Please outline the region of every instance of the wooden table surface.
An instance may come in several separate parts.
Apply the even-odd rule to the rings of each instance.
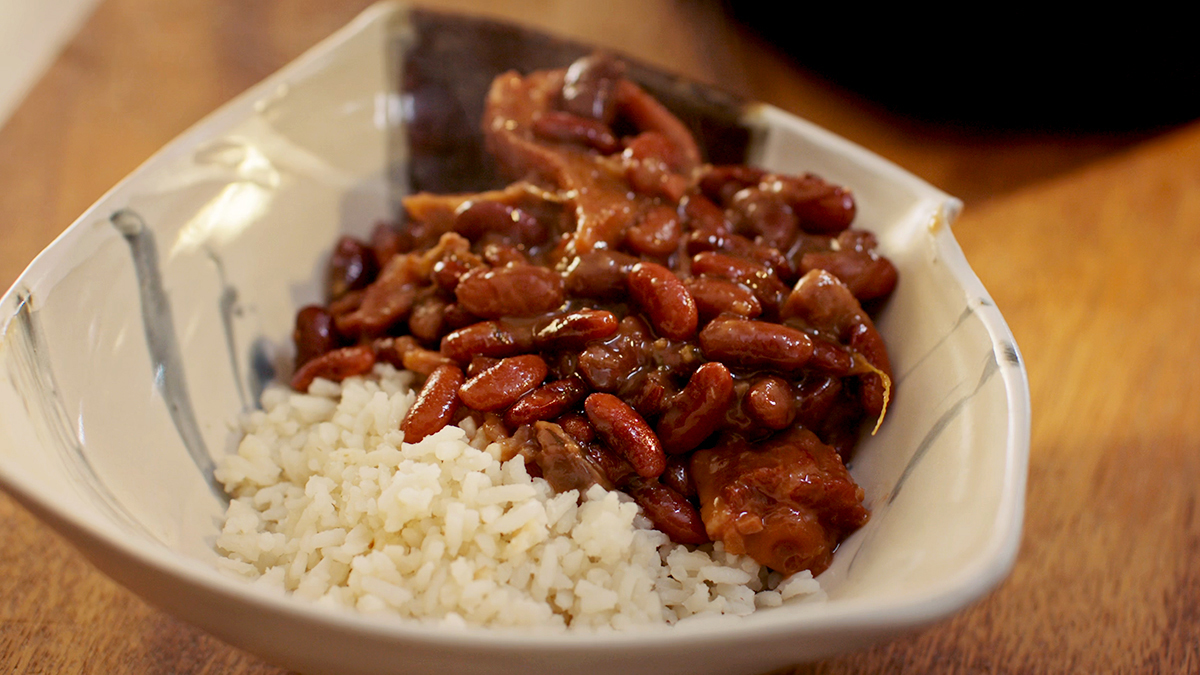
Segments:
[[[1153,133],[1110,135],[955,133],[905,122],[814,77],[728,20],[716,2],[647,0],[578,4],[563,0],[446,0],[435,5],[504,17],[611,48],[799,114],[882,155],[966,201],[967,209],[954,228],[967,257],[1009,321],[1027,362],[1034,410],[1025,532],[1012,576],[979,603],[946,622],[873,649],[795,668],[795,672],[1200,672],[1200,358],[1200,263],[1200,121]],[[207,113],[288,62],[361,11],[367,1],[105,0],[0,133],[0,287],[7,287],[31,259],[92,202],[148,156]],[[0,494],[0,671],[18,673],[278,673],[282,671],[153,609],[91,568],[77,553],[8,497]]]

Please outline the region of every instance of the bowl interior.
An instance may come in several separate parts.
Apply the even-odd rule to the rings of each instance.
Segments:
[[[235,447],[233,422],[291,357],[290,332],[296,308],[318,299],[324,261],[338,233],[366,234],[377,219],[390,217],[397,195],[414,188],[475,189],[493,178],[478,160],[481,96],[494,74],[510,68],[558,67],[586,51],[586,47],[491,22],[394,9],[372,13],[190,130],[107,195],[34,262],[0,304],[3,338],[0,348],[0,485],[132,556],[146,548],[176,552],[180,564],[211,568],[224,503],[199,467]],[[880,432],[864,441],[850,465],[873,513],[869,523],[845,542],[821,580],[831,599],[826,605],[769,609],[761,620],[805,618],[889,601],[894,608],[937,599],[921,616],[931,617],[972,600],[1001,578],[1011,564],[1020,527],[1028,419],[1023,373],[1012,337],[958,250],[949,229],[959,203],[871,154],[778,110],[741,102],[636,64],[632,73],[688,119],[715,162],[744,161],[780,171],[813,172],[854,189],[860,209],[856,226],[874,230],[900,272],[900,286],[878,319],[896,370],[896,394]],[[212,571],[212,583],[227,589],[237,585]]]

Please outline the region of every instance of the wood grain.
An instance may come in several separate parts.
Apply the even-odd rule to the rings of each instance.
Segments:
[[[916,126],[818,78],[725,19],[719,3],[622,0],[601,5],[542,0],[446,0],[429,5],[508,18],[600,44],[800,114],[900,164],[968,202],[967,211],[955,228],[966,255],[1008,319],[1028,364],[1034,411],[1026,527],[1017,565],[1007,582],[968,611],[915,635],[844,657],[796,667],[793,673],[974,672],[1200,672],[1200,515],[1196,512],[1200,467],[1200,264],[1200,122],[1163,134],[1096,136],[984,134]],[[33,256],[99,196],[158,148],[207,113],[278,68],[364,9],[364,1],[247,3],[230,0],[106,0],[0,133],[0,284],[9,285]],[[0,500],[0,671],[19,673],[276,673],[283,672],[154,610],[92,569],[81,557],[5,495]]]
[[[1191,126],[1065,176],[1031,187],[967,212],[954,230],[974,267],[1010,323],[1028,365],[1034,413],[1026,524],[1020,556],[1010,579],[975,608],[914,638],[796,671],[805,673],[942,672],[1117,672],[1184,673],[1200,670],[1200,519],[1196,478],[1200,476],[1200,363],[1194,351],[1200,342],[1200,271],[1193,262],[1200,240],[1200,128]]]

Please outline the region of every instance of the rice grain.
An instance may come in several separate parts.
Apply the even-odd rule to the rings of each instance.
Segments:
[[[729,555],[719,542],[694,549],[674,543],[651,527],[637,505],[624,494],[594,486],[581,496],[576,490],[556,495],[543,479],[530,476],[521,457],[503,462],[499,445],[489,442],[469,418],[411,445],[397,428],[415,398],[412,374],[381,364],[370,377],[352,377],[339,384],[319,379],[303,394],[272,385],[262,395],[263,410],[244,415],[239,449],[219,462],[217,476],[232,497],[217,544],[221,570],[323,605],[352,607],[367,613],[391,613],[448,626],[469,625],[622,629],[727,613],[739,615],[821,595],[820,585],[805,572],[783,581],[747,557]]]

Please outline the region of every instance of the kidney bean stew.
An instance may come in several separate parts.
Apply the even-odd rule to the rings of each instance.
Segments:
[[[328,269],[328,305],[304,307],[296,316],[294,389],[305,391],[316,376],[336,380],[368,372],[380,360],[426,377],[402,430],[414,442],[468,415],[559,492],[598,484],[632,495],[656,527],[681,544],[716,541],[784,574],[824,571],[838,542],[869,519],[862,492],[843,465],[866,421],[883,419],[891,388],[889,356],[868,312],[891,294],[898,275],[869,232],[851,228],[856,208],[851,192],[815,177],[782,175],[747,166],[704,165],[692,135],[681,121],[625,75],[622,62],[598,53],[578,60],[567,69],[499,76],[490,88],[483,122],[488,149],[515,183],[491,192],[454,195],[415,194],[405,199],[406,226],[379,223],[369,242],[344,236],[336,245]]]

